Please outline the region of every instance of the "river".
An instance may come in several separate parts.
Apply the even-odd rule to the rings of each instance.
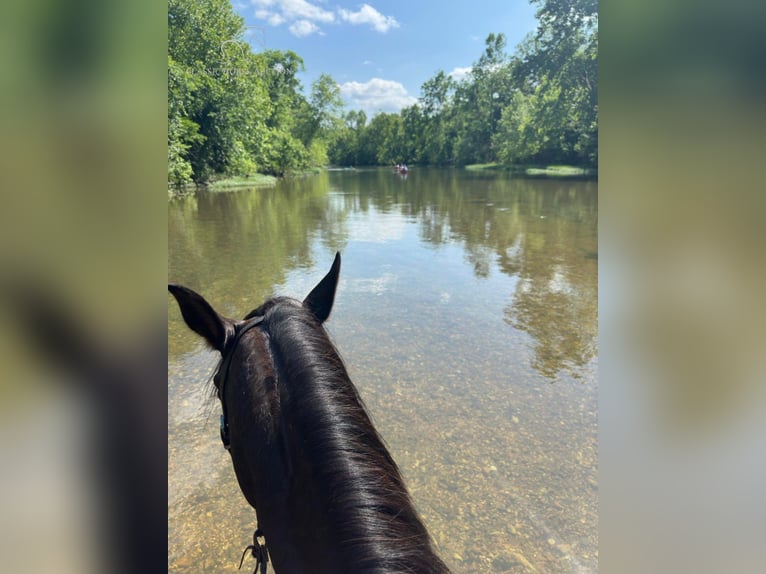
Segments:
[[[281,181],[275,186],[224,192],[202,191],[169,201],[169,280],[201,292],[221,314],[239,318],[274,294],[303,297],[328,270],[336,250],[342,253],[342,271],[333,313],[326,325],[396,462],[442,556],[455,573],[577,573],[598,571],[597,377],[597,186],[596,182],[517,178],[503,173],[413,168],[406,178],[387,169],[325,171],[317,175]],[[209,382],[217,359],[184,324],[174,300],[168,296],[168,567],[171,572],[234,572],[255,526],[255,516],[238,489],[230,459],[218,439],[219,404],[211,399]]]

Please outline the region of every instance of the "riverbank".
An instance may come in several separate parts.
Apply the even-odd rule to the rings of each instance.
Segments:
[[[279,178],[274,176],[257,173],[245,175],[229,177],[211,181],[206,184],[196,184],[192,183],[179,187],[169,187],[168,192],[169,196],[182,195],[193,192],[198,189],[205,189],[213,191],[227,191],[251,187],[274,186]]]
[[[536,165],[509,165],[497,163],[487,163],[485,164],[476,164],[466,165],[464,169],[475,171],[487,170],[500,171],[509,171],[513,173],[533,177],[570,178],[597,179],[597,170],[567,165],[550,165],[546,166]]]
[[[190,183],[179,188],[170,186],[168,192],[170,196],[179,195],[190,193],[198,189],[206,189],[212,191],[228,191],[245,188],[259,187],[275,185],[280,178],[276,176],[257,173],[252,174],[223,177],[219,179],[214,179],[204,184],[198,184]],[[294,170],[287,173],[281,177],[288,178],[303,177],[317,174],[322,172],[326,168],[315,167],[298,170]]]
[[[257,173],[248,175],[230,177],[212,181],[205,186],[208,190],[219,191],[247,187],[272,186],[276,184],[278,178],[274,176]]]

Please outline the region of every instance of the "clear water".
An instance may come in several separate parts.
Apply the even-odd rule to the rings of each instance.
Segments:
[[[329,268],[336,249],[342,253],[341,281],[328,329],[394,457],[444,560],[457,572],[596,572],[598,559],[597,408],[597,188],[595,182],[535,180],[461,170],[413,169],[406,179],[388,170],[333,171],[279,183],[276,187],[222,192],[202,192],[169,202],[169,279],[199,291],[223,314],[239,318],[274,293],[302,298]],[[168,433],[169,437],[169,570],[175,572],[234,572],[255,526],[255,515],[240,493],[229,457],[218,440],[219,405],[210,399],[208,382],[217,359],[183,323],[174,301],[169,297]]]

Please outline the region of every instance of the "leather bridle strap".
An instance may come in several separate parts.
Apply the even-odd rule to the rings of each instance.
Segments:
[[[253,544],[246,547],[242,555],[239,567],[240,570],[248,551],[251,551],[251,554],[256,560],[255,566],[253,574],[258,574],[258,570],[260,565],[261,574],[266,574],[269,558],[267,549],[265,545],[265,538],[263,533],[259,527],[255,530],[253,537]],[[264,537],[264,542],[262,545],[258,540],[259,537]]]
[[[222,374],[219,389],[219,396],[222,406],[222,414],[220,418],[220,434],[223,445],[226,450],[230,450],[230,442],[227,413],[225,397],[225,385],[228,378],[228,373],[235,350],[243,335],[253,328],[261,324],[264,318],[263,316],[257,316],[246,321],[240,328],[228,346],[219,372]]]

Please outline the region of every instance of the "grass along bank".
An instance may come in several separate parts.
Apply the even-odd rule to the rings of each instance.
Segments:
[[[249,187],[266,186],[274,186],[278,179],[274,176],[256,173],[256,174],[228,177],[213,181],[207,184],[207,188],[214,191],[218,191]]]
[[[518,174],[536,177],[595,178],[597,174],[596,170],[573,166],[565,165],[550,165],[546,166],[534,165],[508,165],[497,163],[487,163],[483,164],[476,164],[466,165],[464,169],[477,171],[482,170],[487,170],[508,171]]]

